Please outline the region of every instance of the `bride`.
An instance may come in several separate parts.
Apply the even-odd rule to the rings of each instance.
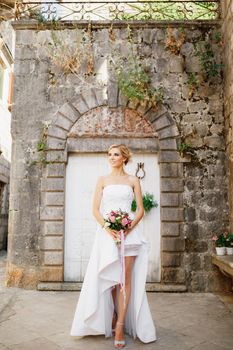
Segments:
[[[156,340],[156,330],[152,318],[145,289],[148,259],[148,244],[138,224],[142,219],[144,212],[140,182],[137,177],[126,173],[124,167],[128,162],[132,155],[129,149],[124,145],[114,145],[108,148],[108,158],[112,170],[110,174],[98,178],[93,199],[93,214],[97,222],[97,228],[95,238],[75,312],[70,334],[74,336],[79,336],[105,334],[105,338],[115,334],[114,344],[116,348],[123,348],[125,344],[124,331],[134,338],[138,337],[145,344]],[[124,240],[125,244],[124,255],[125,276],[124,293],[120,287],[122,279],[121,251],[116,243],[117,231],[104,226],[107,214],[118,209],[128,212],[132,220],[131,226],[124,231]],[[134,197],[137,205],[136,215],[130,208]]]

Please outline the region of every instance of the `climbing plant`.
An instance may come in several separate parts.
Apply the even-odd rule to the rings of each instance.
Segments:
[[[132,37],[132,30],[128,25],[128,43],[130,47],[129,54],[127,57],[117,57],[115,65],[115,71],[119,89],[130,101],[144,105],[148,104],[149,106],[154,107],[159,103],[162,103],[164,100],[164,90],[162,85],[155,87],[151,86],[151,79],[147,70],[143,65],[143,64],[134,48],[134,43]]]

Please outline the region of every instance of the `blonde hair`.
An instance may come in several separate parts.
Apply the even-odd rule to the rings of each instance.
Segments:
[[[128,147],[127,147],[123,144],[115,144],[111,145],[108,149],[108,153],[112,148],[116,148],[120,149],[120,151],[123,157],[127,159],[124,162],[125,165],[129,162],[132,157],[132,153]]]

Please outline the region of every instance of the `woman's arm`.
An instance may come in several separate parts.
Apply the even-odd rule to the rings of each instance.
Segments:
[[[135,199],[137,207],[137,209],[134,220],[133,220],[129,229],[125,231],[126,235],[137,225],[144,215],[144,211],[142,193],[141,189],[140,180],[136,177],[134,177],[134,189]]]
[[[103,186],[103,178],[104,177],[100,176],[97,181],[95,190],[93,198],[92,208],[92,212],[94,216],[98,223],[102,226],[104,225],[104,220],[99,210],[102,196]]]
[[[105,222],[99,210],[101,202],[102,195],[104,184],[104,180],[103,176],[100,176],[97,181],[95,190],[93,198],[92,209],[93,216],[94,216],[98,223],[102,226],[103,226]],[[115,240],[117,237],[117,232],[114,230],[109,229],[111,228],[105,228],[105,229]]]

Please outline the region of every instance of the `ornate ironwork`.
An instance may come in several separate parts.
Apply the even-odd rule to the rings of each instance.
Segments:
[[[17,1],[15,7],[15,19],[28,18],[32,18],[37,19],[42,22],[49,21],[95,20],[99,21],[103,20],[107,21],[122,20],[142,20],[146,21],[151,20],[214,20],[220,18],[220,6],[218,0],[211,0],[183,1],[167,0],[135,1],[131,0],[127,1],[116,0],[108,1],[86,1],[82,0],[76,1],[56,1]]]

